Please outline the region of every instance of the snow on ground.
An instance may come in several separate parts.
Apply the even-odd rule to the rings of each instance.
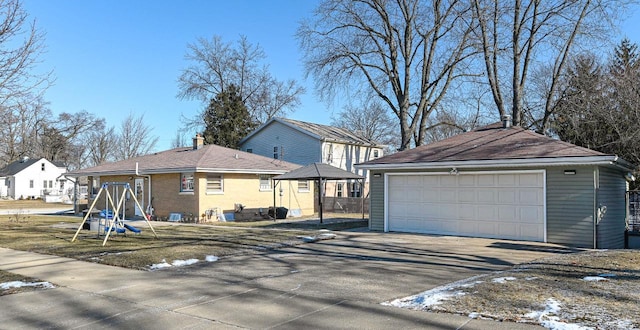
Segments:
[[[321,229],[322,233],[314,236],[297,236],[297,238],[302,240],[303,242],[307,243],[311,243],[316,242],[322,240],[333,239],[337,237],[335,234],[331,233],[327,230],[322,230]]]
[[[182,260],[175,260],[170,263],[168,263],[164,258],[161,263],[149,265],[149,270],[154,270],[172,267],[178,267],[190,265],[194,264],[199,262],[199,259],[193,258],[192,259]],[[207,255],[204,260],[208,262],[213,262],[218,261],[219,257],[212,255]]]
[[[472,287],[478,283],[482,283],[482,281],[476,281],[477,278],[482,277],[482,275],[478,275],[470,278],[448,284],[448,285],[437,287],[419,294],[382,303],[382,305],[391,306],[410,309],[421,310],[431,306],[439,304],[444,300],[450,299],[453,297],[464,295],[466,293],[456,289]]]
[[[517,279],[514,277],[501,277],[497,278],[493,278],[492,281],[494,283],[504,284],[505,283],[508,281],[514,281]]]
[[[461,288],[470,288],[477,284],[485,282],[478,279],[486,277],[486,275],[479,275],[428,290],[410,297],[401,298],[391,301],[383,302],[381,305],[418,310],[427,310],[432,306],[440,304],[445,300],[451,299],[468,294],[461,290]],[[553,330],[593,330],[593,328],[569,323],[561,322],[559,316],[557,316],[561,309],[561,304],[553,298],[546,299],[545,308],[543,311],[535,311],[525,314],[523,317],[537,323],[546,328]],[[513,277],[499,277],[491,279],[492,283],[504,284],[508,281],[515,281],[519,279]],[[482,314],[477,312],[473,312],[468,315],[471,318],[482,318]],[[597,277],[607,280],[607,277],[613,277],[613,274],[602,274]],[[524,280],[534,280],[536,277],[528,277]]]
[[[52,284],[48,282],[32,282],[14,281],[10,281],[12,282],[8,282],[0,283],[0,289],[5,290],[13,288],[28,287],[35,287],[50,288],[54,288],[56,287]]]
[[[572,324],[559,321],[559,317],[555,316],[560,312],[561,308],[561,304],[553,298],[546,299],[546,305],[544,311],[534,311],[524,315],[524,317],[534,320],[538,321],[540,325],[546,328],[554,330],[593,330],[593,328],[581,326],[577,324]]]
[[[594,282],[603,281],[609,281],[609,278],[617,276],[614,274],[600,274],[596,276],[587,276],[582,279],[585,281],[596,281]]]

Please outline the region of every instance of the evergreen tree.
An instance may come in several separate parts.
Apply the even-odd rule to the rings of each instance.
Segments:
[[[237,148],[240,140],[255,128],[255,124],[252,122],[250,114],[237,90],[236,85],[230,85],[227,89],[217,94],[215,98],[211,100],[204,114],[205,130],[203,135],[205,144],[214,144],[231,148]]]

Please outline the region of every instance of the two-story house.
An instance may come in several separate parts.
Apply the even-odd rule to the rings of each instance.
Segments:
[[[22,199],[43,198],[49,195],[62,195],[65,191],[65,184],[67,180],[61,176],[67,171],[66,166],[58,163],[54,163],[44,158],[36,159],[32,159],[24,157],[19,160],[12,162],[0,170],[0,196],[16,199]]]
[[[367,171],[355,169],[354,164],[366,162],[383,156],[384,145],[378,143],[342,128],[282,118],[272,118],[240,141],[241,150],[302,165],[306,165],[318,162],[328,164],[366,177]],[[336,197],[361,197],[363,193],[367,196],[369,178],[367,177],[363,188],[357,180],[351,180],[332,182],[327,184],[325,195]]]

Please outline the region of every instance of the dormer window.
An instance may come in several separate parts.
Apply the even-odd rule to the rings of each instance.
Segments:
[[[379,152],[378,150],[374,150],[373,153],[374,158],[380,157],[379,156]]]

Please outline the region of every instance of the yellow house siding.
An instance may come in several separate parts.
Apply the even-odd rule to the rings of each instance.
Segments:
[[[167,218],[170,213],[181,213],[187,216],[201,217],[209,208],[218,208],[222,211],[233,211],[237,202],[248,208],[263,208],[267,209],[274,204],[273,190],[261,191],[259,178],[258,174],[223,173],[223,193],[215,193],[207,194],[206,190],[207,182],[207,173],[194,173],[194,192],[180,192],[180,173],[168,173],[151,175],[151,193],[153,201],[154,215],[160,218]],[[289,209],[301,209],[303,215],[311,215],[314,211],[314,188],[311,180],[308,192],[298,192],[297,181],[281,181],[276,188],[276,206],[283,206]],[[128,182],[133,190],[135,176],[123,175],[125,176],[106,176],[100,177],[100,182]],[[143,198],[138,197],[146,210],[149,198],[149,190],[148,181],[145,180]],[[126,204],[126,217],[134,216],[134,202],[131,198]],[[104,194],[96,204],[96,209],[103,209],[105,205]],[[119,187],[118,191],[121,195],[124,187]],[[284,188],[283,193],[280,197],[280,187]],[[114,193],[111,185],[108,193]]]
[[[234,210],[236,204],[241,204],[247,208],[267,208],[273,205],[273,190],[263,191],[260,190],[259,176],[256,174],[243,174],[227,173],[223,174],[223,193],[206,194],[206,189],[207,173],[198,173],[196,177],[198,182],[197,186],[199,203],[199,214],[202,215],[207,209],[214,208],[218,208],[223,211],[230,211]],[[303,214],[313,214],[313,189],[308,192],[297,192],[297,181],[288,182],[283,180],[276,189],[276,206],[282,206],[292,209],[302,209]],[[279,195],[279,189],[282,184],[283,188],[282,200]]]

